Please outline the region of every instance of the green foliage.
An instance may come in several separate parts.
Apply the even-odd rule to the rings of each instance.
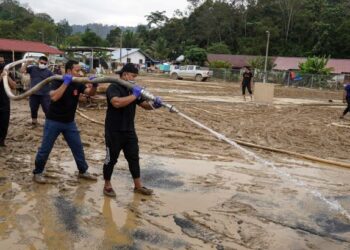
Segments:
[[[109,46],[120,47],[121,38],[121,34],[122,32],[120,28],[118,27],[114,29],[110,31],[111,32],[107,35],[106,39],[109,45]]]
[[[160,60],[164,60],[168,58],[169,51],[167,42],[164,38],[160,37],[152,43],[151,48],[151,55],[155,58],[159,59]]]
[[[68,47],[74,46],[78,46],[82,44],[81,34],[77,34],[69,36],[65,39],[65,41],[64,45]]]
[[[3,38],[11,38],[15,36],[15,25],[14,21],[12,21],[0,20],[0,37]]]
[[[229,48],[226,44],[221,42],[222,43],[214,43],[210,46],[207,48],[207,52],[209,53],[216,54],[231,54],[231,52]]]
[[[255,69],[262,70],[266,69],[265,68],[265,57],[259,56],[249,61],[250,66]],[[276,65],[274,63],[273,58],[269,57],[268,56],[267,63],[267,71],[271,71]]]
[[[81,39],[82,44],[80,45],[87,46],[93,46],[97,47],[100,46],[104,46],[105,44],[105,43],[102,38],[98,36],[95,32],[91,31],[88,27],[85,32],[82,34]]]
[[[140,43],[140,41],[137,34],[132,31],[128,30],[124,32],[123,33],[123,41],[122,41],[124,49],[125,48],[138,48]]]
[[[153,24],[157,27],[161,26],[163,24],[169,20],[167,16],[165,15],[165,11],[154,11],[156,12],[151,12],[150,14],[145,16],[149,27],[152,27]]]
[[[189,8],[182,13],[178,10],[172,18],[167,17],[164,11],[155,11],[146,16],[147,25],[140,25],[136,28],[123,32],[123,47],[132,48],[139,47],[153,56],[160,59],[174,59],[185,52],[191,56],[187,58],[201,63],[205,62],[203,50],[199,53],[195,50],[191,51],[185,48],[196,47],[202,49],[206,48],[208,53],[231,54],[264,55],[266,43],[266,31],[270,30],[270,55],[277,56],[301,56],[299,57],[330,55],[334,58],[350,58],[350,46],[346,46],[350,41],[350,5],[348,0],[248,0],[233,1],[223,0],[188,0]],[[0,36],[6,38],[42,41],[46,43],[63,47],[70,45],[103,46],[120,46],[120,28],[113,29],[107,36],[106,40],[90,31],[72,36],[72,28],[65,19],[57,24],[47,13],[35,13],[29,8],[15,0],[0,0]],[[253,63],[255,67],[263,69],[261,59]],[[99,29],[106,28],[100,24]],[[270,62],[267,67],[271,68]]]
[[[299,67],[302,73],[315,74],[329,75],[331,73],[332,69],[332,68],[326,68],[329,58],[323,57],[310,57],[303,63],[301,63],[300,62]]]
[[[226,68],[228,69],[232,67],[232,66],[229,62],[223,61],[217,60],[219,61],[213,61],[209,63],[209,67],[212,68]]]
[[[189,63],[201,65],[202,67],[207,60],[207,55],[206,50],[198,47],[191,47],[187,49],[184,54],[187,61],[188,59]]]

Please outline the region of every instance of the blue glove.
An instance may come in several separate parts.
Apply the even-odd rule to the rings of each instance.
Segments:
[[[137,85],[134,85],[132,88],[132,95],[134,95],[137,99],[141,97],[141,95],[143,88]]]
[[[160,108],[161,106],[162,108],[162,103],[163,105],[161,98],[157,96],[154,101],[153,103],[153,107],[156,109]]]
[[[97,78],[96,75],[92,75],[87,78],[91,81]],[[100,85],[97,83],[92,83],[92,85],[95,89],[96,88]]]
[[[94,78],[98,78],[94,75],[89,76],[88,78],[90,81],[96,79]]]
[[[63,77],[63,84],[67,85],[67,86],[71,83],[73,76],[69,74],[65,74]]]

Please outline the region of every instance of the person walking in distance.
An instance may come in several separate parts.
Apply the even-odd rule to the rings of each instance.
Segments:
[[[40,56],[38,63],[38,66],[32,65],[28,66],[28,64],[24,63],[21,68],[21,73],[29,73],[31,80],[30,84],[30,88],[32,88],[45,79],[54,75],[48,68],[48,58],[44,56]],[[37,117],[38,119],[38,112],[40,105],[44,113],[47,114],[50,103],[50,95],[49,97],[50,86],[46,85],[34,94],[29,97],[29,102],[31,113],[32,125],[35,126],[38,124]]]
[[[245,97],[246,90],[247,88],[251,99],[252,101],[253,99],[253,95],[252,97],[253,91],[252,93],[253,81],[253,75],[249,68],[247,67],[245,67],[245,70],[242,76],[241,89],[242,87],[242,94],[245,102],[246,100],[246,95]]]
[[[135,126],[134,122],[136,107],[139,106],[146,110],[150,110],[159,108],[162,106],[162,102],[159,97],[151,104],[146,101],[141,97],[142,89],[140,86],[134,85],[131,90],[123,86],[113,82],[108,88],[106,93],[108,106],[106,115],[105,124],[106,157],[103,169],[103,173],[105,182],[103,192],[106,196],[115,197],[116,194],[112,187],[111,178],[114,166],[117,162],[121,150],[123,150],[124,155],[128,163],[129,169],[133,179],[134,185],[134,192],[146,195],[151,195],[154,191],[142,185],[140,174],[139,153],[138,138],[135,131]],[[119,72],[117,72],[122,80],[133,82],[138,74],[138,69],[131,63],[126,63]]]
[[[343,119],[346,114],[350,111],[350,76],[348,75],[346,75],[344,79],[344,84],[343,99],[343,103],[346,103],[347,105],[346,109],[344,110],[342,116],[341,114],[340,119]]]
[[[90,180],[96,180],[96,177],[92,175],[88,172],[88,165],[86,161],[80,136],[78,129],[74,120],[80,94],[83,93],[90,96],[95,95],[97,86],[97,84],[94,84],[90,87],[86,87],[85,84],[72,82],[72,77],[79,77],[81,69],[78,62],[71,60],[66,63],[65,68],[66,74],[63,76],[63,80],[56,80],[51,83],[52,90],[49,92],[51,100],[45,122],[42,143],[36,155],[35,162],[35,168],[33,171],[35,182],[43,184],[48,183],[42,174],[51,151],[58,136],[62,134],[72,152],[79,171],[78,177]]]

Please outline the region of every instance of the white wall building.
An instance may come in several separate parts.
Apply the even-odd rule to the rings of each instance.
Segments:
[[[129,63],[138,64],[142,65],[146,63],[146,55],[143,54],[140,49],[136,48],[123,48],[121,49],[122,50],[118,49],[112,52],[112,56],[111,58],[113,62],[120,63],[120,62],[126,64],[124,63]]]

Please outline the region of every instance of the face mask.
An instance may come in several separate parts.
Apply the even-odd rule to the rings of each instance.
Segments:
[[[43,64],[39,64],[38,68],[39,67],[41,69],[46,69],[47,67],[47,65]]]

